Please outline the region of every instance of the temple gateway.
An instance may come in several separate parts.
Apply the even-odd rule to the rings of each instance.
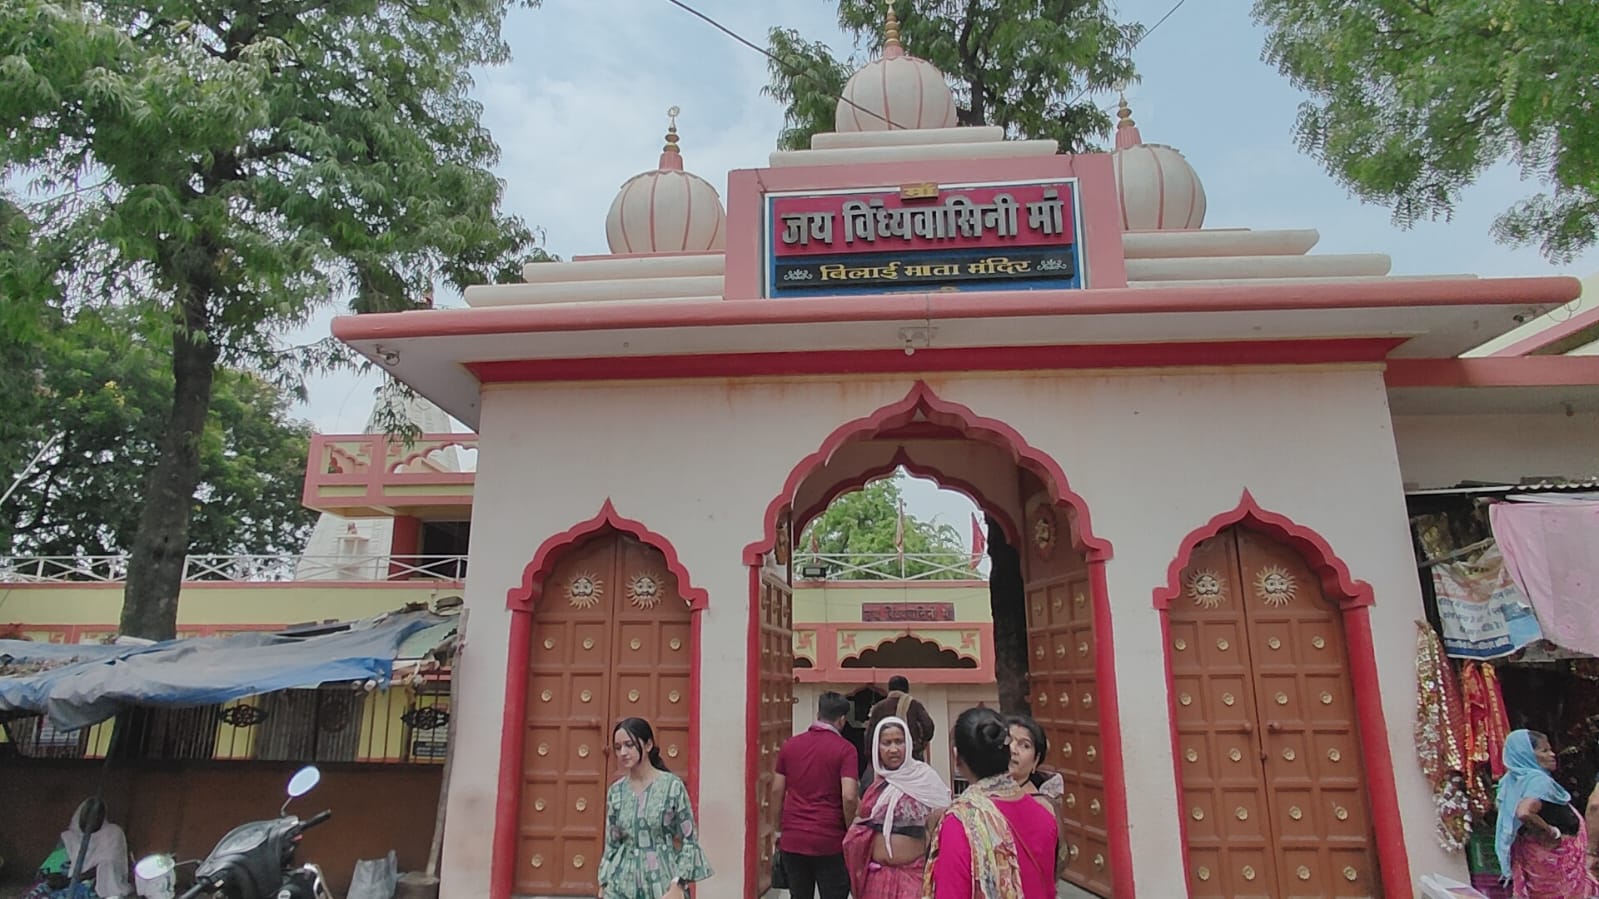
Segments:
[[[767,891],[775,827],[766,795],[776,749],[810,710],[796,710],[791,541],[831,498],[901,466],[972,496],[1010,548],[1016,628],[994,625],[998,668],[1025,671],[1026,704],[1047,729],[1064,779],[1071,884],[1099,897],[1410,896],[1422,873],[1464,873],[1464,859],[1438,848],[1432,794],[1414,758],[1415,625],[1421,606],[1404,486],[1451,484],[1463,470],[1511,470],[1534,440],[1542,475],[1591,474],[1592,403],[1569,415],[1568,393],[1595,389],[1539,356],[1458,357],[1579,292],[1569,278],[1389,277],[1387,256],[1314,254],[1315,230],[1206,229],[1202,181],[1176,149],[1144,142],[1124,105],[1113,153],[1063,156],[1052,141],[1006,140],[1000,128],[958,127],[943,75],[890,40],[883,55],[853,77],[832,133],[726,177],[725,191],[686,170],[675,126],[656,167],[625,182],[607,213],[610,255],[527,266],[524,282],[469,289],[466,308],[340,318],[334,333],[480,434],[466,600],[469,616],[443,873],[445,899],[594,896],[613,722],[633,714],[653,721],[667,764],[687,777],[715,877],[697,887],[699,899],[747,899]]]

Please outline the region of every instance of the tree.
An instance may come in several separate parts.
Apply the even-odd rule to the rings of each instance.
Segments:
[[[440,279],[457,287],[515,274],[532,236],[521,222],[498,212],[503,187],[488,170],[499,153],[468,94],[472,67],[501,63],[509,53],[499,33],[508,0],[9,0],[0,10],[0,185],[26,184],[38,199],[25,205],[6,195],[55,258],[70,260],[55,282],[67,311],[112,303],[135,307],[140,323],[168,346],[173,385],[133,535],[121,630],[140,637],[173,636],[177,598],[202,472],[209,416],[222,368],[250,368],[292,381],[310,365],[338,361],[325,352],[284,352],[275,336],[302,321],[319,305],[342,295],[359,312],[408,308]]]
[[[1092,91],[1110,89],[1135,78],[1130,52],[1144,33],[1141,24],[1116,22],[1112,4],[1101,0],[947,0],[935,3],[894,0],[906,51],[933,63],[952,81],[960,125],[998,125],[1013,137],[1056,140],[1063,154],[1091,149],[1093,136],[1106,133],[1112,125],[1108,114],[1086,96]],[[833,130],[836,103],[849,76],[864,60],[836,60],[825,44],[808,42],[795,31],[778,28],[770,31],[771,80],[766,92],[785,105],[786,125],[778,144],[785,149],[805,149],[812,135]],[[838,18],[841,28],[859,44],[864,37],[875,55],[884,42],[885,7],[882,0],[838,0]]]
[[[35,374],[41,362],[41,347],[52,321],[49,265],[39,254],[32,225],[23,211],[0,194],[0,370],[8,373],[4,390],[0,392],[0,496],[11,486],[14,477],[31,459],[37,447],[34,424],[44,403]]]
[[[1253,15],[1269,31],[1264,56],[1313,98],[1302,104],[1296,129],[1300,146],[1365,201],[1390,205],[1397,225],[1451,214],[1464,189],[1495,163],[1509,159],[1550,189],[1515,204],[1498,218],[1493,231],[1501,242],[1538,245],[1548,259],[1563,263],[1599,241],[1599,57],[1599,5],[1587,0],[1406,0],[1256,0]]]
[[[70,323],[50,332],[43,342],[37,376],[40,414],[26,425],[30,433],[22,445],[29,453],[58,437],[0,514],[0,548],[14,555],[58,556],[123,554],[133,544],[140,517],[138,495],[158,454],[163,422],[159,411],[171,402],[172,376],[166,349],[136,341],[136,325],[126,309],[84,310]],[[224,368],[218,372],[208,421],[200,441],[200,477],[189,537],[190,552],[200,554],[273,554],[299,551],[316,515],[300,503],[310,427],[289,417],[290,397],[253,373]]]
[[[808,524],[802,533],[799,546],[807,552],[813,545],[819,554],[845,558],[851,566],[865,567],[835,572],[839,579],[862,579],[900,575],[896,537],[900,527],[901,487],[896,477],[886,477],[870,483],[861,489],[835,498],[823,513]],[[903,521],[904,574],[925,579],[956,579],[970,575],[958,569],[945,567],[964,557],[967,551],[957,531],[949,524],[928,522],[905,514]],[[949,561],[941,563],[913,557],[918,555],[948,555]]]

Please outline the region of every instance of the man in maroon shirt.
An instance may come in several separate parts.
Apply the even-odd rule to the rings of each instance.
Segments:
[[[842,852],[842,841],[859,805],[858,757],[854,746],[841,734],[851,703],[838,692],[824,692],[818,700],[818,719],[806,731],[787,740],[777,755],[772,797],[779,811],[779,848],[792,899],[826,899],[848,899],[849,879]]]

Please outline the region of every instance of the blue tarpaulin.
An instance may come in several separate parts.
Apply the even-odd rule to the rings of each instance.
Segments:
[[[64,645],[0,639],[0,673],[0,687],[0,712],[45,714],[56,729],[75,730],[108,719],[127,706],[204,706],[283,689],[308,688],[331,682],[389,679],[400,647],[411,636],[446,620],[425,611],[398,613],[352,623],[347,630],[307,637],[260,633],[168,641],[144,645]]]

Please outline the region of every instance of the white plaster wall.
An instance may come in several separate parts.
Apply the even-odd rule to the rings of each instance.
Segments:
[[[1184,894],[1181,853],[1159,624],[1151,599],[1184,535],[1237,504],[1246,487],[1264,507],[1318,531],[1376,594],[1373,624],[1391,746],[1412,872],[1463,871],[1463,862],[1445,857],[1432,838],[1432,806],[1412,748],[1414,627],[1421,606],[1405,519],[1398,464],[1381,375],[1375,368],[1296,371],[1038,374],[1018,377],[928,377],[938,395],[1013,426],[1034,446],[1053,455],[1091,510],[1093,532],[1116,547],[1108,574],[1129,796],[1143,812],[1130,816],[1139,895],[1161,897]],[[748,576],[739,556],[744,545],[761,536],[764,510],[793,467],[841,423],[902,399],[914,382],[905,376],[832,381],[504,386],[485,392],[469,601],[470,652],[463,664],[462,735],[452,791],[444,877],[446,899],[485,896],[505,665],[505,594],[542,540],[594,515],[608,496],[623,516],[640,520],[673,542],[694,583],[711,594],[704,620],[701,825],[716,877],[703,886],[701,899],[743,899],[743,723]]]
[[[1580,412],[1573,414],[1430,415],[1394,416],[1394,428],[1404,483],[1422,488],[1449,487],[1468,480],[1514,484],[1525,478],[1561,477],[1576,478],[1599,478],[1599,414]]]

